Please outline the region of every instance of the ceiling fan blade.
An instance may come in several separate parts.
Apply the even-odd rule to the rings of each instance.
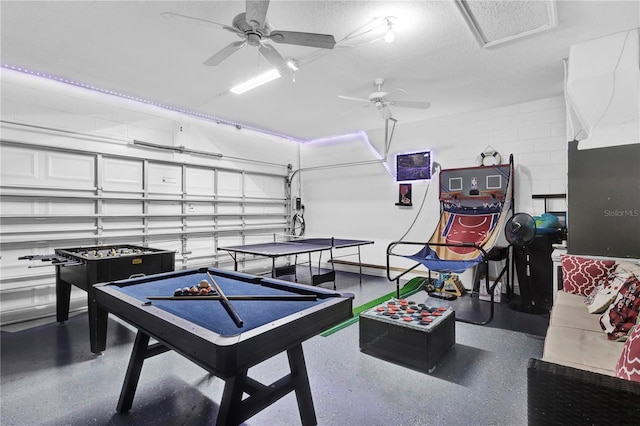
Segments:
[[[286,60],[281,56],[273,46],[266,44],[259,44],[259,51],[267,60],[270,63],[274,66],[282,73],[290,74],[293,71],[289,67]]]
[[[392,105],[400,107],[413,108],[426,109],[430,107],[431,106],[430,102],[426,101],[390,101]]]
[[[175,19],[195,23],[201,25],[212,27],[221,28],[231,31],[231,32],[238,33],[237,29],[216,22],[203,19],[175,13],[171,12],[162,12],[161,15],[166,18],[171,19]]]
[[[408,93],[405,89],[399,88],[397,88],[389,92],[387,92],[385,96],[387,96],[394,93],[399,92],[406,93],[404,94]]]
[[[269,5],[269,0],[260,0],[256,1],[248,0],[246,2],[246,20],[249,25],[254,29],[260,28],[264,28],[266,20],[266,16]]]
[[[231,43],[208,59],[204,63],[204,65],[211,66],[215,66],[219,64],[226,59],[232,54],[246,45],[246,40],[242,41],[239,41]]]
[[[333,49],[336,43],[335,39],[333,35],[289,31],[273,30],[268,37],[273,41],[277,43],[320,48],[327,49]]]
[[[338,95],[338,96],[340,99],[356,101],[369,103],[370,101],[369,99],[359,98],[346,96]]]

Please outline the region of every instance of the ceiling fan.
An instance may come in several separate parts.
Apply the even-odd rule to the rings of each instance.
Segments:
[[[374,81],[375,91],[370,93],[367,99],[340,95],[338,97],[342,99],[370,103],[364,107],[368,107],[373,105],[377,108],[384,119],[388,119],[392,117],[392,114],[389,106],[393,106],[409,108],[427,109],[432,105],[427,101],[422,101],[396,100],[389,97],[388,96],[394,93],[407,93],[405,89],[398,88],[388,92],[383,91],[384,78],[376,78]]]
[[[162,12],[163,17],[184,20],[225,29],[235,34],[244,40],[231,43],[205,61],[204,65],[213,66],[218,65],[234,53],[246,45],[257,47],[259,51],[266,59],[270,63],[281,71],[290,72],[287,62],[274,47],[266,42],[271,41],[277,43],[328,49],[333,49],[336,43],[333,35],[290,31],[275,30],[266,19],[267,12],[269,5],[269,0],[250,1],[246,0],[246,11],[237,15],[230,26],[207,20],[169,12]]]

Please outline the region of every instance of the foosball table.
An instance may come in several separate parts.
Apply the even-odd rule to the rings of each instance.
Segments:
[[[175,252],[171,251],[132,245],[114,245],[110,246],[93,246],[55,249],[55,254],[23,256],[19,259],[50,261],[56,268],[56,318],[59,323],[68,320],[69,314],[71,287],[75,286],[87,292],[87,301],[89,318],[90,344],[92,353],[101,353],[106,347],[106,338],[108,314],[96,307],[94,284],[172,271],[175,269]]]

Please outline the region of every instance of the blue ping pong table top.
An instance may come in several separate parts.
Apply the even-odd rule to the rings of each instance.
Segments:
[[[250,254],[254,254],[268,256],[279,256],[300,254],[328,250],[332,248],[343,248],[359,246],[374,243],[373,241],[365,240],[326,238],[306,238],[290,241],[277,241],[265,243],[250,244],[222,247],[218,248],[218,250]]]

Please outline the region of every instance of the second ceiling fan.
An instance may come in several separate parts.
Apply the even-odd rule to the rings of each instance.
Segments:
[[[383,92],[384,78],[376,78],[374,81],[375,91],[370,93],[367,99],[340,95],[338,97],[342,99],[354,101],[365,102],[369,104],[364,107],[374,106],[378,109],[381,115],[384,119],[388,119],[392,117],[390,106],[410,108],[427,109],[432,105],[428,101],[402,100],[395,99],[389,96],[395,93],[407,93],[405,89],[398,88],[388,92],[384,91]]]
[[[269,5],[269,0],[254,1],[246,0],[246,11],[237,15],[230,26],[207,20],[169,12],[161,13],[164,17],[190,21],[225,29],[235,34],[244,40],[233,42],[222,49],[206,60],[204,64],[210,66],[216,66],[240,49],[247,45],[257,47],[259,51],[266,59],[270,63],[281,71],[290,72],[287,62],[274,47],[266,42],[271,41],[277,43],[328,49],[333,49],[336,43],[333,35],[292,31],[274,30],[266,18]]]

